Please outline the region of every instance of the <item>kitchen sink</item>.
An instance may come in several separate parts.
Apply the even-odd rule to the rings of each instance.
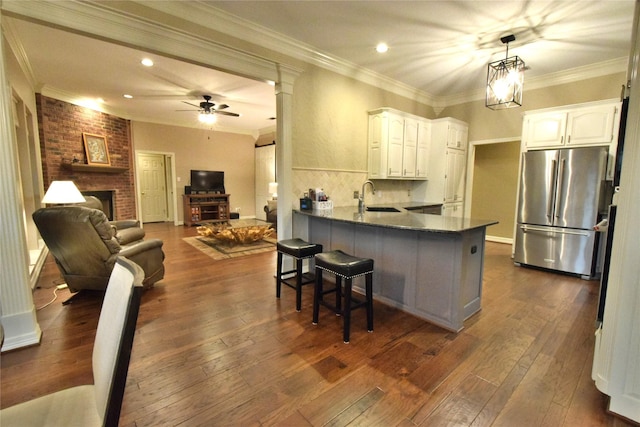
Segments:
[[[401,211],[397,209],[392,207],[382,207],[370,206],[365,208],[367,209],[365,210],[372,212],[399,212]]]

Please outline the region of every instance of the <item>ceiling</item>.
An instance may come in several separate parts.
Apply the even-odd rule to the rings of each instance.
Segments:
[[[626,60],[630,47],[634,1],[540,1],[536,0],[466,1],[277,1],[201,1],[196,5],[252,30],[233,35],[249,38],[258,34],[265,41],[280,40],[283,47],[295,45],[299,52],[311,52],[353,69],[360,68],[415,89],[427,96],[445,98],[454,94],[481,93],[486,80],[486,63],[505,57],[505,47],[499,40],[503,35],[514,34],[517,40],[509,44],[509,56],[518,55],[526,62],[525,91],[528,83],[570,69],[593,68],[594,64],[613,63],[619,68]],[[39,90],[46,95],[73,102],[101,97],[104,101],[100,109],[129,119],[194,127],[203,127],[197,121],[196,108],[184,103],[199,104],[204,94],[213,96],[212,102],[229,104],[227,111],[242,114],[239,118],[221,116],[213,129],[252,132],[275,126],[275,99],[273,86],[199,66],[12,18],[4,17],[16,39],[19,40]],[[389,44],[388,53],[378,54],[374,48],[379,41]],[[156,63],[150,68],[140,66],[140,60],[149,55]],[[173,2],[147,2],[147,6],[162,8]],[[133,99],[122,98],[125,93],[133,95]]]

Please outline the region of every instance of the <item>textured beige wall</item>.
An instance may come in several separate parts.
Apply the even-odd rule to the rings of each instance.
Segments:
[[[433,108],[360,82],[354,79],[315,67],[310,67],[296,79],[294,87],[293,110],[293,168],[314,168],[353,171],[367,171],[367,111],[381,107],[390,107],[425,117],[434,118]]]
[[[255,216],[255,191],[254,138],[248,135],[219,132],[203,129],[195,129],[183,127],[140,122],[132,122],[132,137],[135,151],[142,150],[175,154],[176,178],[180,178],[181,182],[176,182],[178,202],[178,220],[183,221],[182,204],[182,194],[184,194],[184,186],[189,184],[191,169],[216,170],[225,171],[225,189],[230,195],[231,212],[239,208],[241,216]]]
[[[471,213],[472,217],[498,220],[499,224],[487,228],[487,235],[509,239],[513,237],[514,218],[516,202],[520,148],[520,141],[504,143],[480,145],[476,146],[474,168],[474,178],[472,186],[472,200]]]
[[[353,191],[361,189],[362,184],[367,178],[367,151],[368,111],[381,107],[390,107],[424,117],[434,118],[435,114],[432,108],[409,99],[326,70],[310,66],[295,80],[293,104],[293,163],[294,175],[293,190],[295,198],[299,198],[310,188],[322,188],[333,201],[335,206],[357,205],[357,200],[353,198]],[[389,203],[411,201],[409,190],[413,183],[400,181],[378,181],[376,185],[378,189],[375,200],[369,196],[370,203]]]

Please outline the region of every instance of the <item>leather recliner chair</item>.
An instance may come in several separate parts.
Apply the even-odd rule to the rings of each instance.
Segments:
[[[145,231],[140,226],[140,222],[135,219],[127,219],[125,220],[112,220],[108,222],[115,230],[115,237],[121,245],[126,245],[143,239],[145,235]],[[84,196],[86,201],[82,203],[75,204],[74,206],[82,206],[100,210],[104,212],[102,203],[96,196]]]
[[[44,207],[33,212],[33,219],[43,239],[53,256],[71,292],[77,292],[83,289],[96,290],[105,290],[117,257],[121,255],[138,264],[145,272],[143,287],[148,288],[164,277],[164,254],[162,250],[163,242],[159,239],[139,240],[122,246],[116,237],[116,229],[111,225],[106,216],[101,210],[78,206]]]

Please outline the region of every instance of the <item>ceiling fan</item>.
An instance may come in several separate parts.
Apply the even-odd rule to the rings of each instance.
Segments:
[[[227,104],[223,104],[217,105],[210,101],[212,97],[209,95],[203,95],[204,101],[199,103],[199,105],[193,104],[189,102],[183,101],[182,102],[197,108],[201,115],[217,115],[215,114],[230,116],[235,117],[239,117],[239,114],[227,111],[221,111],[229,107]],[[180,111],[192,111],[190,110],[177,110]]]

